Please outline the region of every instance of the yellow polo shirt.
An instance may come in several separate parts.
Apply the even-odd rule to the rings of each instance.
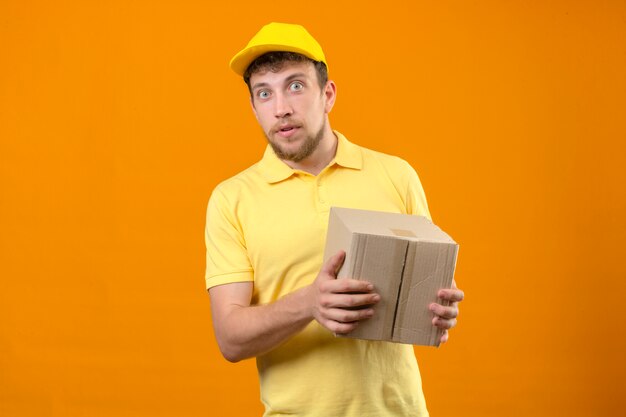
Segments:
[[[426,200],[417,174],[404,160],[357,146],[335,131],[338,141],[336,155],[326,168],[316,176],[291,168],[277,158],[269,145],[261,161],[217,186],[213,192],[208,205],[206,229],[207,260],[206,277],[207,288],[228,283],[249,281],[255,283],[251,304],[266,304],[313,282],[322,264],[330,206],[366,209],[429,216]],[[355,416],[427,416],[418,367],[411,346],[386,342],[338,338],[314,321],[302,331],[272,351],[257,358],[262,400],[266,408],[265,416],[291,415],[312,417]]]

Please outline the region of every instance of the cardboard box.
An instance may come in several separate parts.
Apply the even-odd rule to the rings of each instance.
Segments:
[[[451,288],[457,258],[458,246],[449,236],[425,217],[382,212],[332,207],[330,213],[324,261],[343,249],[347,253],[344,263],[338,274],[338,279],[349,277],[371,282],[375,287],[375,291],[381,295],[381,300],[375,306],[375,315],[370,319],[362,321],[356,329],[346,336],[354,338],[389,341],[412,344],[438,346],[443,331],[432,325],[433,314],[428,308],[431,302],[438,302],[437,292],[440,288]]]

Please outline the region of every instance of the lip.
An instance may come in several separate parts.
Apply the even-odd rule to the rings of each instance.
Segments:
[[[277,127],[275,130],[276,134],[281,137],[288,139],[292,137],[299,129],[300,127],[295,125],[287,124],[286,125],[282,125]]]

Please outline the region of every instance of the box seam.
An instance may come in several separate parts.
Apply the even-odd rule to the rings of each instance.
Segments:
[[[391,340],[393,340],[395,333],[395,326],[400,302],[399,298],[401,294],[402,287],[404,283],[404,272],[407,264],[406,260],[408,252],[409,246],[410,246],[407,241],[405,252],[403,259],[403,263],[402,268],[400,275],[401,279],[400,280],[400,284],[398,288],[397,294],[395,298],[395,306],[392,324],[391,329]]]

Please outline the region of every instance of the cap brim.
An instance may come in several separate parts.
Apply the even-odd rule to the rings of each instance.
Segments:
[[[265,45],[257,45],[245,48],[234,56],[231,60],[229,65],[232,70],[242,77],[249,65],[258,57],[268,52],[282,51],[298,53],[316,61],[320,61],[320,58],[313,56],[308,52],[300,48],[284,45],[269,44]]]

